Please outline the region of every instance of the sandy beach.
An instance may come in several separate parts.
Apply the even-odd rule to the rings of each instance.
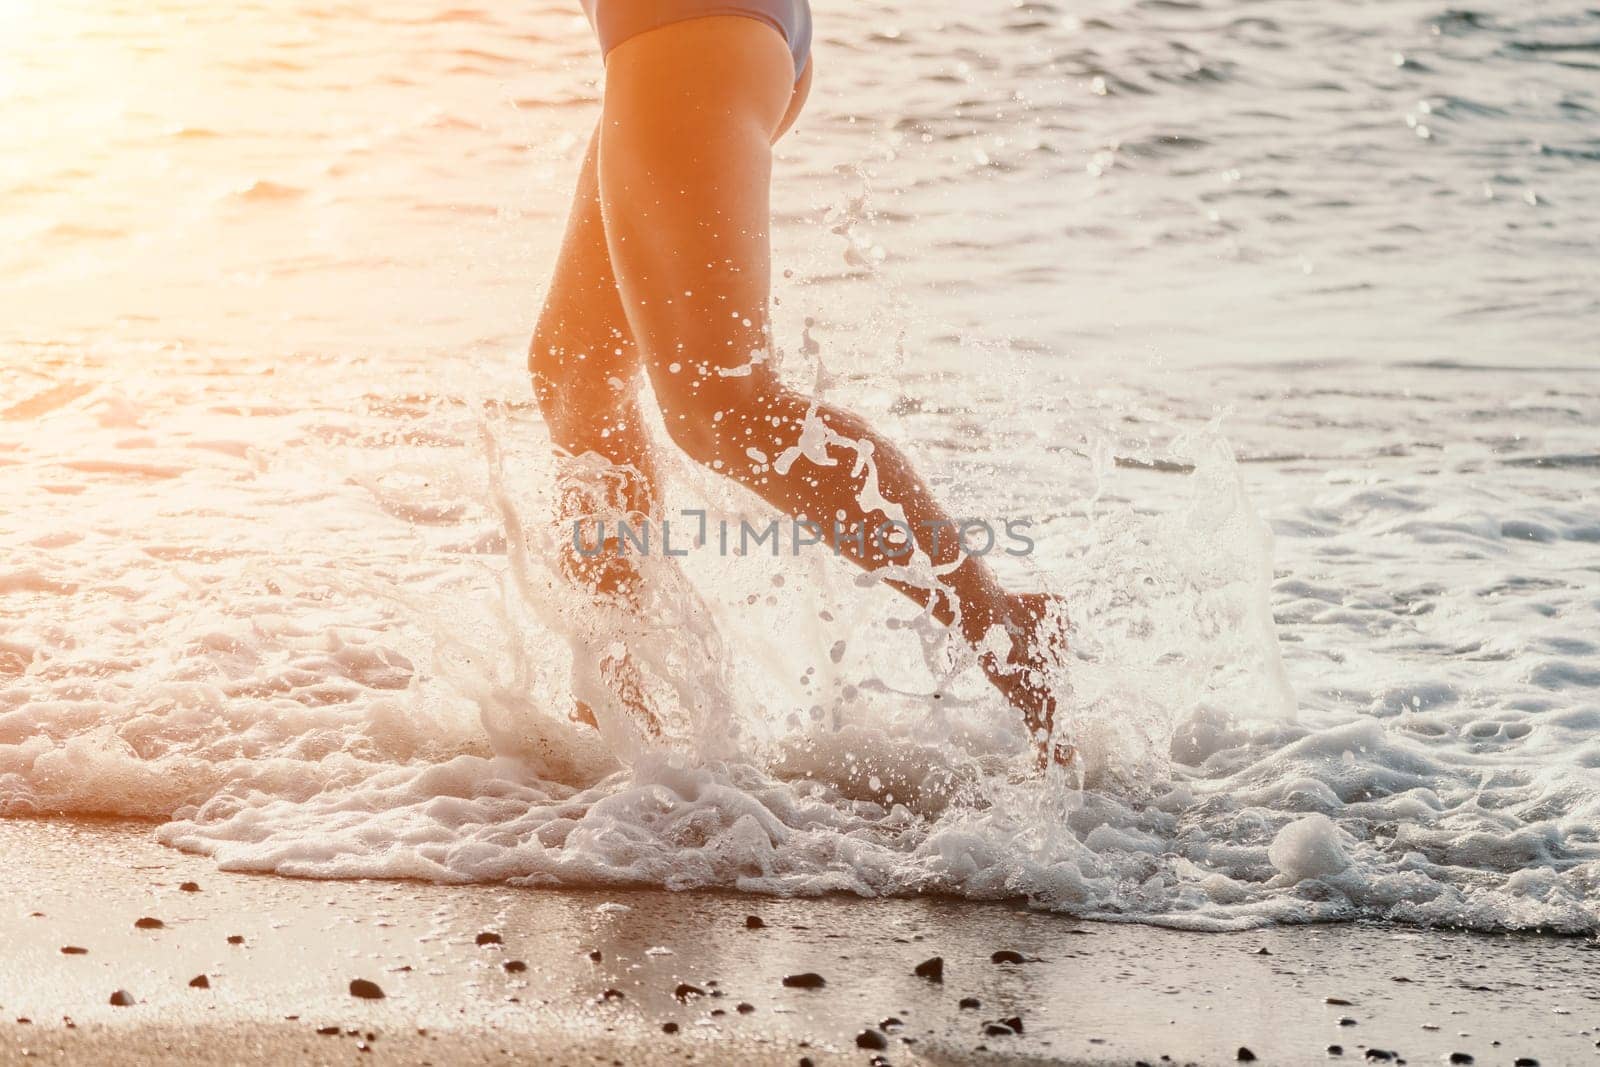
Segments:
[[[938,900],[795,900],[654,891],[577,891],[373,882],[327,882],[232,874],[153,843],[148,824],[49,821],[1,821],[4,967],[0,969],[0,1057],[4,1062],[123,1063],[435,1063],[869,1063],[1234,1063],[1248,1050],[1263,1063],[1441,1062],[1460,1052],[1483,1064],[1590,1062],[1597,1054],[1600,951],[1583,939],[1450,933],[1360,923],[1200,935],[1132,924],[1079,924],[1012,905]],[[821,989],[786,987],[785,976],[819,974]],[[932,957],[943,959],[942,982],[913,973]],[[384,999],[352,997],[353,980],[376,983]],[[1018,952],[1025,963],[993,962],[995,952]],[[111,1004],[120,989],[133,1004]]]

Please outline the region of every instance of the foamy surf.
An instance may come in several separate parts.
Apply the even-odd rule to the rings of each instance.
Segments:
[[[726,889],[783,895],[940,893],[975,899],[1024,899],[1043,910],[1203,929],[1367,917],[1490,928],[1597,929],[1582,767],[1537,770],[1484,753],[1439,749],[1418,721],[1294,716],[1270,605],[1303,595],[1291,580],[1271,592],[1271,539],[1216,423],[1146,446],[1168,472],[1163,507],[1134,506],[1130,480],[1150,477],[1107,432],[1117,408],[1085,412],[1084,510],[1044,526],[1058,548],[1031,577],[1070,601],[1076,638],[1064,721],[1081,754],[1073,773],[1033,777],[1020,725],[955,648],[891,593],[860,583],[824,550],[784,559],[694,554],[657,575],[649,610],[631,624],[672,702],[663,744],[603,714],[599,733],[568,718],[583,660],[613,620],[591,615],[557,574],[551,504],[559,477],[540,428],[521,411],[476,401],[397,406],[386,399],[300,410],[263,401],[247,416],[98,388],[69,402],[15,450],[39,472],[99,441],[114,450],[141,402],[170,412],[133,446],[179,472],[159,485],[124,471],[58,466],[84,490],[34,512],[27,541],[10,530],[9,594],[36,606],[7,624],[0,726],[0,804],[6,814],[132,815],[161,820],[158,839],[235,869],[308,877]],[[678,469],[668,499],[680,505],[714,489]],[[707,501],[719,516],[752,514],[750,503],[724,495]]]

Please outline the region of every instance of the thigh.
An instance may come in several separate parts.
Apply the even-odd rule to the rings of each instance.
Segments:
[[[638,355],[625,314],[607,244],[600,203],[598,175],[599,130],[597,126],[583,160],[567,224],[529,356],[535,373],[564,386],[589,381],[602,385],[612,378],[629,379],[637,369]]]
[[[769,249],[771,140],[780,127],[794,93],[793,61],[781,34],[756,20],[729,15],[680,22],[628,39],[609,54],[599,157],[601,201],[608,245],[625,307],[658,391],[682,392],[683,375],[692,375],[712,386],[722,372],[743,368],[765,344],[770,265]]]

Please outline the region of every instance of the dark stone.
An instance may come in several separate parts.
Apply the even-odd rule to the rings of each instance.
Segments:
[[[878,1028],[885,1031],[890,1031],[904,1025],[902,1020],[897,1017],[890,1016],[880,1021]]]
[[[1351,1017],[1344,1016],[1339,1018],[1338,1025],[1343,1026],[1353,1026],[1357,1025],[1357,1020]]]
[[[179,890],[188,893],[195,893],[200,892],[200,888],[198,884],[192,881],[187,881],[180,884]]]
[[[687,1002],[692,997],[696,997],[705,996],[705,990],[697,986],[687,983],[680,983],[675,989],[673,994],[675,998],[683,1002]]]
[[[915,976],[937,983],[942,983],[944,972],[944,960],[937,956],[919,963],[914,969]]]
[[[340,1034],[340,1027],[334,1025],[330,1026],[324,1026],[317,1029],[316,1033],[325,1036],[336,1036]]]
[[[752,914],[745,917],[744,924],[747,929],[760,929],[765,928],[766,924],[760,916]]]
[[[999,1020],[1014,1032],[1020,1034],[1024,1032],[1023,1019],[1019,1016],[1012,1016]]]
[[[813,972],[804,972],[783,977],[782,983],[784,987],[807,989],[819,989],[826,985],[825,978]]]
[[[1530,1057],[1519,1057],[1514,1060],[1514,1067],[1539,1067],[1539,1062],[1536,1058]]]
[[[1332,1056],[1342,1056],[1344,1051],[1343,1046],[1336,1044],[1330,1044],[1326,1049],[1327,1053]]]
[[[191,979],[188,984],[190,988],[206,989],[210,989],[210,983],[208,978],[204,973]]]
[[[124,990],[119,989],[110,994],[109,1003],[113,1006],[117,1006],[121,1007],[134,1005],[135,1001],[131,994]]]
[[[135,921],[134,926],[139,929],[162,929],[165,925],[162,920],[152,917],[140,917]]]
[[[798,1063],[798,1067],[815,1067],[814,1062],[808,1057],[800,1057]]]
[[[986,1036],[996,1037],[999,1036],[1014,1036],[1014,1032],[1002,1022],[986,1022],[983,1031]]]
[[[382,989],[374,982],[364,979],[354,979],[349,984],[349,992],[351,996],[363,999],[384,999],[385,995]]]
[[[1236,1060],[1240,1062],[1252,1062],[1257,1059],[1256,1055],[1248,1047],[1240,1046],[1236,1053]]]
[[[883,1050],[887,1048],[887,1042],[885,1036],[877,1030],[871,1029],[865,1029],[855,1037],[855,1043],[858,1048],[873,1050]]]
[[[489,931],[479,932],[475,939],[476,946],[499,945],[503,944],[503,939],[501,935],[495,932]]]
[[[526,972],[528,968],[527,964],[523,961],[519,960],[508,960],[503,963],[504,970],[509,973],[519,973]]]
[[[625,995],[620,991],[614,988],[608,988],[602,992],[601,997],[603,1001],[621,1000],[625,999]]]
[[[1469,1065],[1475,1062],[1474,1057],[1470,1054],[1462,1052],[1451,1052],[1448,1062],[1452,1064],[1465,1065]]]
[[[82,947],[69,945],[61,948],[60,952],[65,955],[84,955],[88,953],[87,949]]]
[[[1391,1062],[1395,1059],[1395,1054],[1387,1050],[1376,1048],[1370,1048],[1366,1050],[1365,1059],[1371,1062]]]
[[[588,955],[591,961],[596,962],[601,962],[603,959],[603,953],[597,949],[589,952]]]
[[[1326,997],[1325,1004],[1336,1006],[1352,1006],[1352,1002],[1346,999],[1338,997]]]
[[[231,945],[243,945],[246,939],[240,935],[231,935],[227,937],[227,943]]]
[[[1268,956],[1272,955],[1269,949],[1263,946],[1257,950],[1256,955]]]
[[[1033,961],[1031,958],[1013,950],[998,950],[991,955],[991,962],[998,964],[1020,964]]]
[[[676,1022],[669,1021],[662,1025],[662,1032],[669,1035],[678,1033],[680,1028]]]
[[[981,1005],[979,999],[974,997],[964,997],[959,1000],[958,1004],[958,1008],[963,1010],[978,1009]]]
[[[736,1006],[736,1011],[740,1014],[748,1014],[752,1013],[756,1010],[755,1007],[747,1002],[742,1002]]]

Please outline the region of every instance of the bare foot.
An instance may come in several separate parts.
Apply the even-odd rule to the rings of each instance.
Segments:
[[[597,602],[607,602],[635,612],[639,609],[641,576],[635,562],[621,551],[619,540],[613,536],[597,544],[585,544],[586,556],[569,544],[562,555],[562,572],[569,582],[588,591]],[[662,730],[661,723],[645,696],[642,678],[636,665],[624,650],[620,655],[609,655],[600,662],[600,673],[609,690],[651,737],[660,737]],[[577,700],[568,718],[598,730],[598,723],[592,707]]]
[[[601,673],[612,693],[649,736],[659,738],[662,733],[661,722],[645,698],[641,678],[636,666],[624,652],[621,656],[607,657],[601,664]],[[576,701],[569,719],[598,730],[598,723],[592,708],[582,701]]]
[[[1067,649],[1067,626],[1064,607],[1059,597],[1043,593],[1008,595],[1009,617],[1004,624],[1013,644],[1003,663],[992,653],[981,654],[980,663],[991,683],[1021,712],[1037,751],[1037,766],[1042,770],[1052,762],[1065,767],[1073,761],[1075,750],[1070,743],[1053,739],[1056,701],[1050,686],[1050,668],[1061,660]]]

